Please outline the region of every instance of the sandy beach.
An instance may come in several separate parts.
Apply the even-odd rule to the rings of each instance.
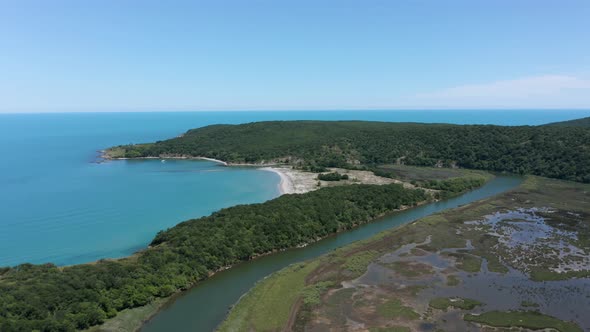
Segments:
[[[393,183],[399,183],[404,185],[404,187],[414,187],[413,185],[393,179],[376,176],[372,172],[368,171],[349,170],[334,168],[329,170],[333,172],[335,171],[349,176],[349,180],[333,182],[325,181],[319,181],[317,178],[318,174],[295,169],[287,166],[267,166],[259,169],[274,172],[280,176],[281,180],[279,184],[279,190],[281,195],[286,194],[297,194],[304,193],[325,187],[350,184],[374,184],[381,185]]]
[[[277,174],[280,176],[279,191],[281,195],[286,194],[290,194],[295,193],[295,191],[292,179],[287,175],[287,173],[284,168],[270,167],[264,167],[259,169],[262,169],[260,170],[269,171]]]

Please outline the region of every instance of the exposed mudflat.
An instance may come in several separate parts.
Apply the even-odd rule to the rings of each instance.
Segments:
[[[536,183],[529,188],[434,216],[384,236],[329,255],[324,261],[326,265],[308,277],[309,284],[331,280],[337,282],[337,286],[325,292],[319,306],[300,306],[296,330],[317,331],[335,330],[363,331],[501,331],[513,328],[524,331],[543,329],[563,331],[590,331],[590,240],[588,192],[583,186],[568,188],[565,182],[550,181],[553,191],[536,192]],[[370,258],[359,263],[359,258],[369,252],[373,253]],[[566,210],[564,200],[571,202]],[[483,322],[473,322],[481,316]]]

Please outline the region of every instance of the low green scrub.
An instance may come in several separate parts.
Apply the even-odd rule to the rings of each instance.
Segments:
[[[303,303],[307,305],[316,305],[320,304],[320,298],[323,292],[334,285],[334,283],[330,281],[324,281],[311,285],[307,286],[302,290],[301,294],[303,298]]]
[[[478,301],[472,299],[454,298],[448,298],[438,297],[430,300],[429,305],[430,307],[441,310],[447,310],[450,306],[458,309],[467,310],[471,310],[478,306],[482,305],[482,303]]]
[[[415,184],[419,187],[436,190],[440,190],[435,194],[435,198],[443,199],[455,196],[465,191],[474,189],[484,185],[488,178],[483,177],[477,177],[455,178],[444,180],[433,180]]]
[[[590,277],[590,270],[571,271],[561,272],[561,273],[546,269],[540,268],[535,268],[530,272],[530,276],[532,280],[537,281],[552,281],[565,280],[573,278],[585,278]]]
[[[457,276],[453,275],[449,275],[447,278],[447,286],[456,286],[460,284],[460,280]]]
[[[331,172],[333,173],[319,174],[317,178],[318,180],[327,181],[333,181],[348,180],[349,178],[347,174],[341,174],[337,172]]]
[[[126,309],[118,313],[117,316],[108,320],[103,324],[92,327],[85,332],[118,332],[137,331],[142,325],[146,318],[154,314],[167,300],[167,298],[161,298],[156,300],[155,300],[149,304],[138,308]]]
[[[403,276],[409,278],[413,278],[422,276],[427,275],[432,275],[433,271],[430,265],[418,262],[406,261],[395,261],[395,262],[384,265],[391,268],[398,273]]]
[[[311,165],[309,166],[304,166],[301,168],[302,170],[311,172],[316,173],[320,173],[327,172],[328,170],[327,168],[322,166]]]
[[[371,250],[366,251],[362,251],[354,254],[346,258],[346,260],[343,266],[345,269],[353,273],[354,276],[359,276],[366,272],[368,265],[378,256],[378,252]]]
[[[226,319],[218,329],[219,332],[238,331],[276,331],[282,329],[288,320],[292,307],[301,295],[308,299],[316,296],[308,294],[310,289],[305,287],[305,277],[318,266],[318,261],[309,263],[299,263],[284,269],[257,283],[255,287],[249,291],[231,311]],[[329,285],[323,284],[318,286],[313,290],[318,292],[318,301],[320,289],[325,289]]]
[[[405,306],[402,303],[399,299],[391,299],[382,304],[377,306],[377,313],[381,316],[387,318],[394,319],[399,318],[411,320],[415,320],[420,318],[420,315],[414,311],[411,307]]]
[[[478,323],[495,327],[518,327],[536,330],[543,329],[554,329],[561,332],[582,332],[583,330],[574,323],[563,321],[551,316],[545,315],[536,311],[510,311],[506,312],[496,311],[492,311],[477,315],[467,314],[464,316],[464,320]]]
[[[402,326],[393,326],[389,327],[377,327],[369,328],[369,332],[409,332],[412,330],[408,327]]]
[[[445,253],[446,256],[450,256],[455,258],[456,262],[456,267],[466,272],[475,273],[480,271],[481,269],[482,260],[481,257],[477,256],[467,253]]]

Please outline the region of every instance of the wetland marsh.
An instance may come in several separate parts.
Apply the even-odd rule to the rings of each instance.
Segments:
[[[590,304],[590,245],[589,241],[590,229],[588,221],[590,186],[576,183],[533,177],[529,177],[520,187],[498,196],[426,217],[409,225],[383,232],[367,240],[353,243],[314,260],[301,264],[299,270],[311,265],[310,271],[303,276],[303,289],[317,289],[317,294],[312,302],[305,295],[292,302],[289,319],[281,322],[283,328],[301,331],[347,330],[352,331],[478,331],[518,329],[525,330],[552,329],[563,332],[590,330],[590,319],[586,314]],[[239,302],[222,327],[242,325],[257,329],[256,322],[249,317],[264,300],[245,310]],[[265,297],[273,297],[273,292],[280,293],[281,274],[276,274],[260,283],[251,293],[255,297],[258,288],[265,287]]]

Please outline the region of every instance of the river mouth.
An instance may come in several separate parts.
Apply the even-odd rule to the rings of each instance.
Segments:
[[[317,257],[334,249],[358,240],[366,239],[379,232],[406,224],[410,222],[447,209],[453,208],[496,195],[514,188],[522,183],[523,177],[499,175],[480,188],[456,197],[443,201],[426,204],[415,208],[399,212],[346,232],[340,233],[303,248],[292,249],[263,257],[238,265],[228,270],[220,272],[209,279],[200,283],[193,288],[175,297],[156,314],[142,326],[141,331],[212,331],[223,321],[229,308],[258,281],[272,273],[294,263]]]

